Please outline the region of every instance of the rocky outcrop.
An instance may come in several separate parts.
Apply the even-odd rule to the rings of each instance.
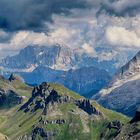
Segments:
[[[29,111],[34,112],[39,109],[43,109],[44,115],[48,115],[47,114],[50,110],[51,106],[54,106],[59,104],[72,103],[74,104],[84,111],[90,115],[101,115],[101,113],[91,104],[89,100],[83,99],[77,100],[69,96],[65,95],[59,95],[56,90],[53,89],[48,83],[44,82],[42,84],[34,88],[32,92],[32,96],[28,101],[28,102],[23,105],[20,109],[20,110],[24,110],[24,112],[28,112]]]
[[[15,78],[14,74],[11,74],[9,78],[9,80],[10,82],[16,80],[16,76]]]
[[[9,90],[5,91],[1,89],[0,92],[0,106],[4,106],[2,105],[6,106],[10,106],[9,107],[17,104],[21,104],[23,100],[24,99],[12,90]]]
[[[66,95],[59,95],[56,90],[53,89],[48,83],[44,82],[42,84],[34,88],[32,92],[32,96],[28,101],[28,102],[23,105],[20,109],[20,110],[24,110],[24,112],[28,112],[29,111],[34,112],[39,109],[43,109],[44,115],[47,115],[47,113],[51,106],[58,104],[72,103],[74,104],[84,111],[90,115],[101,115],[101,113],[91,104],[89,100],[83,99],[79,100],[75,100],[75,99]],[[33,106],[35,107],[30,107]]]
[[[28,101],[28,102],[23,105],[20,109],[21,111],[23,108],[24,112],[28,112],[29,111],[33,112],[39,109],[43,109],[44,110],[44,114],[47,114],[47,112],[49,109],[50,105],[58,104],[67,103],[73,101],[73,99],[68,96],[64,95],[63,96],[58,94],[57,91],[56,91],[51,87],[50,86],[48,83],[44,82],[42,84],[34,88],[32,92],[32,96]],[[31,106],[35,106],[32,108],[31,110]]]
[[[18,75],[12,73],[8,79],[10,82],[17,80],[23,82],[24,82],[23,78]]]
[[[59,125],[67,123],[65,122],[67,121],[63,119],[49,120],[45,120],[41,119],[39,122],[41,123],[39,124],[45,124],[43,125],[50,124],[59,124]]]
[[[36,140],[36,137],[39,136],[44,140],[47,140],[51,138],[52,137],[56,136],[58,132],[50,131],[45,131],[43,128],[38,127],[34,128],[34,129],[32,133],[32,140]]]
[[[111,129],[113,128],[118,130],[119,131],[120,131],[123,125],[121,122],[116,120],[117,121],[113,121],[108,124],[108,128]]]
[[[88,113],[90,115],[94,114],[97,115],[101,115],[101,113],[94,107],[93,106],[90,102],[90,101],[85,99],[83,100],[78,100],[76,101],[76,105],[81,109]]]
[[[32,137],[27,135],[24,135],[19,138],[17,139],[20,140],[32,140]]]
[[[139,128],[140,124],[140,108],[138,108],[135,114],[135,115],[131,121],[127,124],[123,126],[120,132],[116,137],[115,140],[139,140],[140,138],[140,126]]]
[[[47,131],[40,127],[36,126],[37,127],[33,128],[32,133],[29,135],[26,134],[22,136],[19,138],[17,139],[20,140],[37,140],[38,138],[42,140],[49,140],[58,135],[58,132],[56,131]]]

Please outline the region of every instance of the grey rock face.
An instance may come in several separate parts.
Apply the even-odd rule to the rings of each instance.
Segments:
[[[137,108],[140,104],[140,65],[140,51],[136,56],[120,69],[112,79],[109,84],[105,89],[100,91],[101,92],[92,98],[96,100],[105,107],[111,109],[115,110],[130,116],[134,116],[135,112]]]
[[[65,103],[72,103],[77,106],[84,111],[90,115],[102,115],[90,102],[89,100],[81,99],[82,100],[77,100],[73,98],[66,95],[59,95],[56,90],[52,89],[48,83],[44,82],[42,84],[37,87],[34,88],[32,93],[32,97],[22,106],[21,107],[19,110],[23,110],[25,113],[29,111],[34,112],[39,109],[42,109],[44,113],[44,115],[48,115],[46,114],[50,111],[51,107],[52,106],[60,104],[64,104],[65,106]]]
[[[126,80],[130,77],[136,74],[139,74],[140,70],[140,52],[139,52],[125,65],[116,73],[116,77],[114,78],[120,78],[121,79],[126,78]]]
[[[102,115],[101,114],[98,110],[95,109],[97,108],[93,107],[93,104],[92,106],[89,100],[77,100],[76,103],[77,106],[86,112],[90,115],[94,114],[98,115]]]
[[[125,114],[129,116],[134,116],[135,112],[139,106],[140,104],[140,85],[139,87],[140,83],[140,80],[138,80],[134,81],[128,82],[117,88],[112,91],[108,94],[102,97],[97,97],[97,101],[105,107],[111,109],[112,109]]]
[[[97,67],[100,69],[109,70],[112,74],[112,71],[115,71],[116,69],[113,65],[114,62],[115,64],[115,60],[109,61],[98,61],[98,59],[94,57],[90,56],[83,52],[81,54],[81,48],[72,50],[72,46],[70,49],[70,47],[58,44],[54,45],[48,46],[40,46],[36,45],[32,46],[28,46],[22,50],[21,49],[20,53],[14,56],[4,58],[1,63],[1,66],[3,66],[10,69],[18,69],[18,70],[31,68],[32,66],[36,68],[37,66],[41,65],[45,66],[52,67],[55,69],[60,69],[64,70],[73,68],[90,67]]]
[[[74,61],[73,63],[72,57],[74,57],[73,54],[73,53],[68,47],[64,47],[59,45],[55,45],[53,46],[29,46],[22,50],[20,52],[18,55],[10,57],[8,57],[2,60],[2,66],[13,69],[26,69],[31,67],[32,66],[38,67],[36,66],[41,65],[42,65],[51,67],[55,65],[62,64],[66,67],[70,66],[68,65],[73,65]]]
[[[44,140],[48,140],[48,139],[57,135],[57,132],[51,131],[46,131],[42,128],[37,127],[35,128],[34,129],[32,133],[32,140],[36,140],[36,137],[37,135],[42,136],[40,137]]]
[[[60,124],[58,125],[62,124],[65,124],[66,122],[66,120],[62,119],[59,119],[55,120],[40,120],[40,123],[44,125],[49,124]]]
[[[113,128],[118,130],[119,131],[120,131],[123,125],[121,122],[116,120],[116,121],[111,122],[108,124],[108,128],[111,129]]]

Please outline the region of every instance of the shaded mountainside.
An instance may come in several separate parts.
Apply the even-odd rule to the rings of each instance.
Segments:
[[[79,140],[83,140],[87,139],[92,140],[98,140],[103,139],[107,140],[112,139],[118,134],[123,125],[129,120],[127,117],[113,111],[108,110],[102,107],[95,102],[92,102],[77,94],[69,90],[62,85],[54,84],[49,84],[45,82],[38,86],[33,88],[32,94],[24,104],[19,107],[18,111],[15,111],[12,116],[5,120],[0,126],[0,132],[6,135],[12,140],[46,140],[50,139],[57,140],[75,140],[75,139]]]
[[[16,75],[13,75],[13,74],[8,78],[10,79],[6,79],[2,76],[0,76],[0,124],[1,124],[5,121],[9,119],[17,110],[20,106],[26,102],[31,95],[32,87],[29,86],[25,84],[22,78]],[[0,134],[0,140],[9,140],[7,136],[6,136],[1,133]]]
[[[106,88],[102,89],[97,95],[93,96],[93,99],[97,100],[100,104],[107,108],[115,110],[130,116],[132,116],[134,115],[137,108],[138,107],[140,106],[140,84],[140,51],[136,56],[120,69],[112,79]]]
[[[95,91],[94,94],[98,92],[101,88],[105,86],[108,81],[109,81],[110,77],[107,72],[103,70],[99,70],[98,68],[92,67],[86,67],[74,70],[70,69],[72,70],[66,71],[54,70],[48,67],[42,66],[41,66],[37,68],[32,72],[30,73],[19,73],[24,79],[27,83],[29,83],[33,85],[42,83],[44,81],[50,82],[54,82],[60,84],[62,84],[68,88],[78,93],[87,97],[90,97],[89,93],[92,91]],[[32,80],[33,79],[35,80]]]
[[[0,78],[0,108],[10,108],[23,103],[25,99],[26,100],[30,95],[28,94],[31,92],[32,88],[27,85],[23,82],[22,78],[16,75],[13,75],[13,74],[8,78],[10,79],[5,79],[2,75]]]

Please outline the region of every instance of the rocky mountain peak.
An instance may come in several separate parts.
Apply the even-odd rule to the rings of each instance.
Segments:
[[[131,60],[120,69],[116,75],[117,76],[121,79],[124,78],[132,76],[140,72],[140,52],[138,52]]]
[[[9,78],[9,80],[10,82],[16,80],[16,76],[15,78],[14,74],[11,74]]]
[[[63,69],[65,69],[70,65],[72,64],[72,60],[73,54],[72,50],[67,47],[64,47],[60,45],[45,46],[41,46],[36,45],[32,46],[28,46],[19,52],[20,53],[14,56],[9,56],[3,59],[1,65],[9,69],[20,71],[32,71],[37,67],[41,65],[51,67],[55,67],[53,68],[59,69],[63,67]]]
[[[58,93],[57,90],[53,89],[53,87],[51,87],[51,85],[46,82],[43,82],[42,84],[34,88],[32,92],[32,96],[20,109],[20,110],[24,110],[24,112],[28,112],[29,111],[34,112],[39,109],[43,109],[44,114],[48,114],[46,113],[50,112],[50,107],[55,106],[53,105],[58,106],[60,104],[64,104],[70,103],[76,106],[80,109],[81,109],[85,112],[90,115],[97,115],[101,116],[103,114],[95,108],[91,103],[89,100],[85,99],[79,99],[79,100],[69,96],[70,95],[63,95]]]
[[[12,73],[8,79],[10,82],[17,80],[23,82],[24,82],[23,78],[18,75]]]

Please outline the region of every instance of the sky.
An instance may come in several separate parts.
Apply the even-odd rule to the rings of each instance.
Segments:
[[[140,50],[140,0],[132,0],[134,1],[126,0],[64,0],[0,0],[0,59],[9,55],[11,56],[16,54],[22,49],[30,45],[53,45],[59,43],[67,46],[72,49],[80,49],[87,53],[87,55],[98,58],[98,61],[109,61],[115,58],[120,59],[120,64],[116,65],[122,65],[121,58],[126,59],[131,57]]]

